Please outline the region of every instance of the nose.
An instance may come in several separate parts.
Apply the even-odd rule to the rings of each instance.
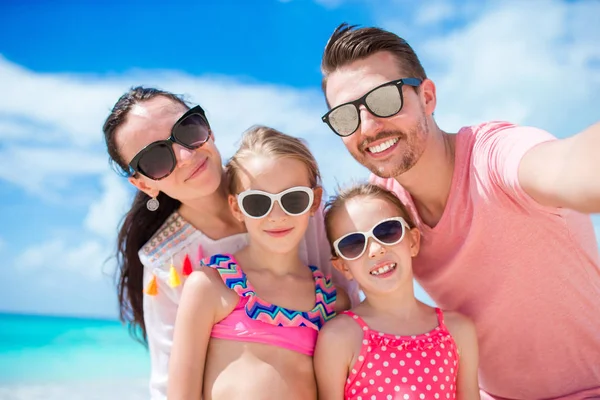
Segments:
[[[386,252],[385,246],[382,245],[378,242],[377,241],[370,238],[368,243],[367,245],[368,255],[370,259],[376,258],[385,254]]]
[[[362,136],[369,137],[374,137],[383,130],[383,124],[382,119],[374,115],[363,105],[359,106],[360,120],[360,124],[359,129]]]
[[[273,207],[268,217],[270,221],[275,221],[285,219],[288,215],[288,214],[284,212],[280,205],[281,204],[277,201],[276,200],[274,205],[273,203]]]
[[[190,150],[178,144],[174,144],[173,146],[173,150],[175,154],[177,161],[177,166],[180,167],[188,165],[193,159],[194,157],[194,150]]]

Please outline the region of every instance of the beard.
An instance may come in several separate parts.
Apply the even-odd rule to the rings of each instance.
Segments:
[[[376,137],[365,139],[360,143],[357,151],[350,151],[353,158],[368,169],[374,174],[382,178],[390,178],[398,176],[411,169],[418,161],[425,150],[428,133],[428,124],[424,115],[420,120],[417,125],[410,129],[402,130],[389,130],[380,132]],[[390,158],[379,161],[371,158],[367,149],[373,142],[387,139],[390,138],[399,139],[395,146],[404,148],[402,155],[395,154]]]

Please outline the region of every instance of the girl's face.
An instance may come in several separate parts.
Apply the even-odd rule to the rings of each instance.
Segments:
[[[276,158],[260,155],[247,157],[242,160],[243,168],[238,175],[239,182],[238,193],[243,196],[240,204],[239,197],[232,194],[229,198],[230,205],[233,213],[239,220],[244,222],[252,243],[261,247],[268,252],[283,254],[295,251],[305,234],[310,218],[318,208],[321,201],[322,188],[312,188],[308,170],[303,162],[290,157],[282,157]],[[247,192],[251,190],[258,190],[274,196],[284,191],[296,187],[309,188],[308,193],[300,190],[286,195],[278,201],[271,200],[263,194],[255,192]],[[299,215],[290,215],[282,209],[282,203],[292,214],[307,210]],[[312,195],[313,200],[310,204],[307,198]],[[258,218],[251,218],[247,214],[258,216]],[[273,207],[268,211],[270,205]]]
[[[410,229],[405,227],[403,239],[399,243],[388,245],[383,244],[372,238],[368,239],[364,253],[356,259],[349,261],[338,256],[333,259],[333,265],[349,279],[355,279],[365,293],[385,293],[394,291],[403,287],[407,284],[412,285],[412,258],[418,254],[420,233],[416,228]],[[346,202],[343,207],[337,210],[332,221],[332,237],[336,240],[350,233],[357,232],[369,232],[382,221],[396,217],[407,218],[392,203],[380,198],[368,196],[369,197],[356,197]]]
[[[183,203],[212,194],[220,185],[223,172],[220,155],[214,143],[214,133],[210,139],[199,148],[192,150],[187,149],[178,144],[173,144],[173,149],[177,162],[176,166],[170,175],[160,180],[153,180],[141,174],[137,174],[129,179],[132,184],[152,197],[157,196],[159,192],[163,192],[169,196],[179,200]],[[151,143],[168,138],[174,125],[187,110],[181,105],[163,96],[159,96],[155,98],[136,105],[131,110],[125,122],[116,132],[116,142],[119,152],[125,161],[129,163],[139,151]]]

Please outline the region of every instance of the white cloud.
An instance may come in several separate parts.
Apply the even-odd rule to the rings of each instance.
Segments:
[[[115,80],[108,85],[102,81],[90,76],[67,74],[34,73],[22,67],[10,62],[0,55],[0,74],[3,78],[0,82],[0,109],[6,114],[24,121],[32,121],[41,126],[49,127],[60,134],[56,139],[63,140],[68,140],[76,145],[83,146],[101,142],[100,128],[110,105],[106,99],[115,99],[123,92],[124,81]]]
[[[114,264],[106,261],[113,255],[118,228],[122,218],[131,200],[131,193],[124,182],[116,176],[106,175],[101,178],[101,195],[93,202],[89,206],[88,212],[83,221],[83,227],[75,227],[71,230],[63,231],[48,241],[32,245],[19,255],[15,264],[24,272],[48,268],[49,264],[58,272],[56,276],[47,278],[51,281],[60,281],[61,274],[69,274],[80,275],[91,281],[102,279],[114,271]]]
[[[100,278],[102,274],[102,266],[108,255],[105,251],[105,247],[99,241],[93,240],[87,240],[80,243],[73,243],[65,239],[57,238],[30,247],[17,257],[16,262],[17,268],[23,272],[30,272],[39,269],[52,268],[56,273],[56,280],[60,282],[62,274],[71,274],[82,275],[87,278],[93,280]]]
[[[7,120],[0,121],[0,139],[5,140],[25,139],[31,136],[31,132],[33,127],[29,126],[24,122],[20,122],[12,121],[7,119]]]
[[[125,185],[129,185],[117,176],[109,173],[102,178],[102,193],[98,200],[90,205],[89,211],[84,221],[84,226],[92,233],[104,239],[108,242],[114,241],[119,224],[131,201],[131,193]]]
[[[49,195],[59,189],[64,189],[70,180],[78,177],[100,175],[108,170],[107,156],[100,151],[95,151],[74,147],[70,144],[56,145],[42,147],[34,143],[27,145],[10,145],[0,148],[0,179],[10,182],[23,188],[29,192],[38,194],[42,196]],[[19,173],[15,173],[17,166]]]
[[[443,22],[454,17],[458,8],[449,1],[441,0],[437,1],[431,1],[423,3],[416,12],[415,23],[418,25],[431,25]]]

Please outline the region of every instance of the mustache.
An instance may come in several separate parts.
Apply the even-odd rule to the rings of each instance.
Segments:
[[[406,140],[407,136],[404,132],[398,130],[390,131],[383,131],[379,133],[375,137],[371,138],[366,138],[362,140],[359,147],[361,151],[366,151],[367,148],[374,142],[390,138],[397,138],[400,140]]]

